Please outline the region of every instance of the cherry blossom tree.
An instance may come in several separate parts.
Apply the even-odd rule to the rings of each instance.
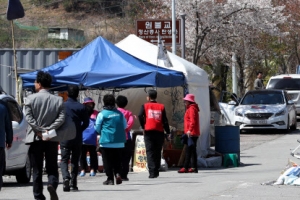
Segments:
[[[188,54],[186,57],[194,63],[203,67],[204,65],[211,66],[214,76],[219,76],[219,80],[226,80],[222,76],[226,70],[231,64],[231,57],[234,52],[237,56],[237,63],[240,69],[239,74],[240,85],[243,90],[250,85],[249,81],[253,67],[257,64],[261,65],[266,57],[264,50],[260,44],[262,35],[265,34],[272,36],[281,36],[279,25],[285,23],[288,17],[283,13],[285,6],[274,6],[271,0],[180,0],[176,0],[176,14],[178,15],[182,13],[186,13],[186,46]],[[171,0],[164,3],[171,6]]]
[[[280,67],[278,70],[283,73],[289,72],[290,73],[295,73],[296,69],[294,68],[300,64],[300,40],[299,36],[300,30],[300,22],[299,24],[300,16],[299,10],[300,8],[300,0],[273,0],[274,5],[284,5],[285,7],[284,12],[286,15],[290,15],[289,20],[283,25],[281,27],[282,30],[288,33],[285,37],[280,37],[277,41],[277,46],[283,47],[278,49],[277,50],[276,54],[277,58],[277,63]]]

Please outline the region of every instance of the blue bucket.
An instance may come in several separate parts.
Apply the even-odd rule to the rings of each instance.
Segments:
[[[238,156],[238,160],[240,163],[240,131],[239,126],[215,126],[215,150],[220,153],[225,154],[229,154],[236,153]]]

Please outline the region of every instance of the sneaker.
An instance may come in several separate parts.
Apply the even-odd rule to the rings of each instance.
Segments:
[[[50,199],[53,200],[59,200],[55,189],[52,185],[48,185],[47,188],[47,189],[50,194]]]
[[[90,171],[90,176],[95,176],[96,174],[93,170],[91,173]]]
[[[63,191],[65,192],[69,192],[70,190],[69,180],[67,179],[66,178],[63,182]]]
[[[188,171],[188,173],[198,173],[198,170],[194,168],[190,168]]]
[[[120,175],[117,174],[116,177],[116,183],[117,185],[122,183],[122,179]]]
[[[103,185],[114,185],[114,184],[113,180],[107,180],[103,182]]]
[[[78,176],[82,177],[85,176],[85,172],[81,171],[80,175]]]
[[[188,172],[185,168],[181,168],[178,172],[179,173],[187,173]]]

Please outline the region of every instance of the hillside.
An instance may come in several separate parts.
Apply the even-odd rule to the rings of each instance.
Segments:
[[[25,17],[20,19],[15,20],[15,24],[20,25],[15,28],[17,29],[21,27],[21,29],[16,31],[16,39],[20,38],[24,39],[18,43],[17,46],[24,47],[80,47],[92,40],[98,36],[102,36],[113,42],[118,42],[129,34],[134,33],[135,29],[134,19],[119,17],[117,13],[104,11],[97,5],[86,3],[78,3],[76,10],[72,10],[68,13],[66,10],[65,4],[61,1],[55,4],[44,4],[39,7],[29,2],[33,1],[23,0],[22,4],[25,10]],[[86,40],[82,43],[75,42],[77,43],[75,44],[71,42],[57,45],[46,40],[46,44],[42,42],[46,35],[48,27],[64,27],[84,30]],[[7,0],[0,0],[0,14],[2,18],[6,20]],[[32,32],[32,27],[38,27],[40,30]],[[57,41],[53,42],[57,44]]]

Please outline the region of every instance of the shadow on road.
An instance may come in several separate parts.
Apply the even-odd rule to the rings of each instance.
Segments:
[[[3,187],[23,187],[32,186],[33,185],[32,182],[26,184],[22,184],[14,182],[4,182],[3,185]]]

